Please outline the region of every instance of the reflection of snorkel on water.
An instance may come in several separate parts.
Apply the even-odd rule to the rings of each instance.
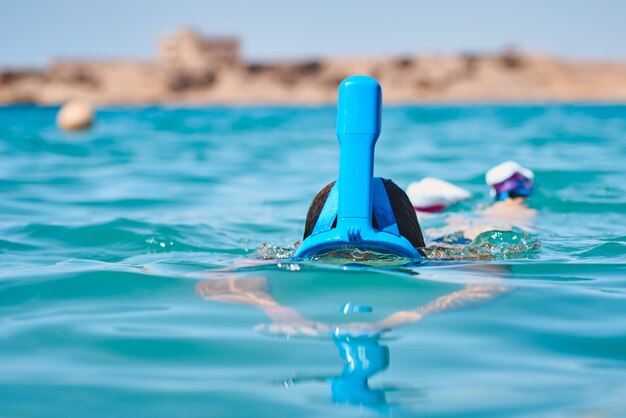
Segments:
[[[290,386],[309,382],[318,383],[324,382],[329,384],[333,403],[354,405],[371,408],[380,412],[390,412],[385,392],[390,389],[378,388],[370,388],[369,379],[388,368],[390,360],[390,352],[388,346],[381,344],[381,333],[366,335],[354,335],[341,332],[335,332],[332,338],[338,350],[343,363],[341,374],[329,377],[313,376],[302,376],[294,377],[281,381],[281,385]]]
[[[387,368],[389,364],[389,350],[387,346],[379,345],[379,336],[371,337],[334,336],[334,341],[344,362],[344,367],[340,376],[333,377],[330,381],[333,402],[372,406],[386,404],[384,389],[373,389],[369,387],[368,379]]]

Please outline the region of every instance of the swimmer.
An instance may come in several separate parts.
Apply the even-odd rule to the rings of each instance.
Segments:
[[[400,235],[407,239],[412,246],[417,249],[425,247],[425,241],[414,209],[406,193],[396,184],[392,180],[386,179],[382,179]],[[303,240],[312,234],[329,196],[331,190],[336,182],[331,182],[321,189],[313,200],[308,211],[305,224]],[[376,213],[372,213],[372,225],[375,229],[379,229]],[[336,225],[336,219],[332,226]]]
[[[526,204],[528,198],[532,195],[534,187],[534,173],[529,169],[523,167],[518,163],[514,161],[508,161],[494,167],[487,172],[485,178],[487,183],[490,187],[491,196],[495,198],[495,203],[482,212],[484,217],[503,221],[510,224],[515,224],[517,227],[531,229],[528,220],[536,215],[536,211],[529,208]]]
[[[533,218],[537,215],[536,211],[527,206],[527,200],[532,195],[534,187],[534,173],[530,170],[513,161],[507,161],[496,166],[487,171],[485,178],[486,183],[490,188],[490,195],[495,199],[494,203],[477,212],[477,217],[473,219],[457,215],[450,216],[446,221],[447,225],[442,228],[429,230],[427,234],[429,241],[437,246],[448,244],[468,244],[475,240],[479,235],[489,231],[509,231],[517,229],[527,232],[533,232]],[[414,201],[422,201],[429,198],[426,193],[419,194],[413,193],[410,198]],[[431,257],[434,255],[432,249],[429,253]]]

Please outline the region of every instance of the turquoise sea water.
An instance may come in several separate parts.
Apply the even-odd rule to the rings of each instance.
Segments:
[[[443,178],[470,190],[476,198],[442,215],[419,219],[425,229],[441,226],[449,215],[468,217],[490,201],[483,178],[486,168],[512,158],[535,170],[538,188],[530,204],[538,211],[531,238],[540,241],[540,248],[512,254],[500,251],[492,261],[440,262],[410,267],[352,267],[316,262],[258,261],[259,257],[277,254],[300,239],[309,202],[318,190],[336,175],[338,157],[333,108],[106,108],[98,111],[95,128],[85,133],[64,134],[53,125],[57,108],[0,107],[0,417],[108,417],[112,416],[191,417],[311,416],[626,417],[626,106],[549,105],[545,106],[427,106],[387,108],[377,151],[376,174],[394,179],[402,187],[426,175]],[[195,288],[234,277],[264,281],[281,304],[298,310],[308,318],[326,323],[375,321],[398,310],[421,306],[470,284],[498,283],[507,290],[493,299],[430,315],[375,338],[342,338],[272,332],[267,315],[254,307],[204,300]],[[349,316],[340,312],[347,302],[357,306]]]

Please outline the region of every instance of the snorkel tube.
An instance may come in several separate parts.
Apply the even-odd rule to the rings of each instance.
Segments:
[[[295,253],[296,258],[310,258],[334,250],[345,248],[356,248],[362,250],[369,250],[411,258],[420,258],[419,254],[407,239],[400,235],[383,181],[379,177],[373,178],[374,149],[381,130],[382,89],[375,79],[365,76],[353,76],[344,80],[339,87],[336,131],[340,147],[340,157],[339,178],[329,195],[311,235],[305,239]],[[372,219],[373,211],[376,218],[378,229],[373,228]],[[332,226],[336,219],[336,227]]]

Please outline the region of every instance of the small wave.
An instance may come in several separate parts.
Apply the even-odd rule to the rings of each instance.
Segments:
[[[498,230],[491,230],[478,235],[474,241],[467,245],[436,245],[425,248],[423,252],[427,258],[435,260],[502,260],[526,257],[530,255],[540,248],[540,243],[538,239],[527,233],[517,230],[508,231]]]
[[[474,241],[467,245],[453,245],[444,241],[442,245],[432,245],[420,250],[427,259],[434,260],[502,260],[525,257],[529,256],[541,247],[538,239],[531,235],[519,230],[491,230],[478,235]],[[316,256],[312,260],[332,264],[338,264],[361,263],[376,266],[395,266],[407,264],[410,260],[404,257],[367,250],[361,250],[357,248],[342,248]],[[258,255],[264,260],[276,260],[293,258],[297,247],[297,243],[287,247],[281,247],[271,243],[261,243],[258,247]]]
[[[607,258],[618,257],[626,255],[626,244],[618,241],[617,242],[613,241],[614,242],[603,242],[591,247],[586,250],[572,254],[578,258]]]
[[[293,243],[291,246],[283,247],[278,246],[272,243],[261,243],[258,247],[258,253],[261,258],[265,260],[269,260],[286,259],[291,258],[294,256],[297,245]]]
[[[0,253],[4,252],[13,251],[23,251],[36,249],[36,247],[30,245],[24,244],[17,242],[5,240],[0,239]]]
[[[189,253],[202,252],[246,254],[246,250],[236,241],[221,230],[205,224],[187,225],[166,225],[119,218],[108,222],[79,225],[65,225],[34,223],[23,226],[15,227],[10,231],[20,238],[19,243],[12,241],[0,241],[0,253],[4,249],[11,251],[24,251],[33,250],[44,251],[50,254],[63,252],[64,257],[82,258],[105,261],[118,261],[133,255],[152,253],[184,252]]]

